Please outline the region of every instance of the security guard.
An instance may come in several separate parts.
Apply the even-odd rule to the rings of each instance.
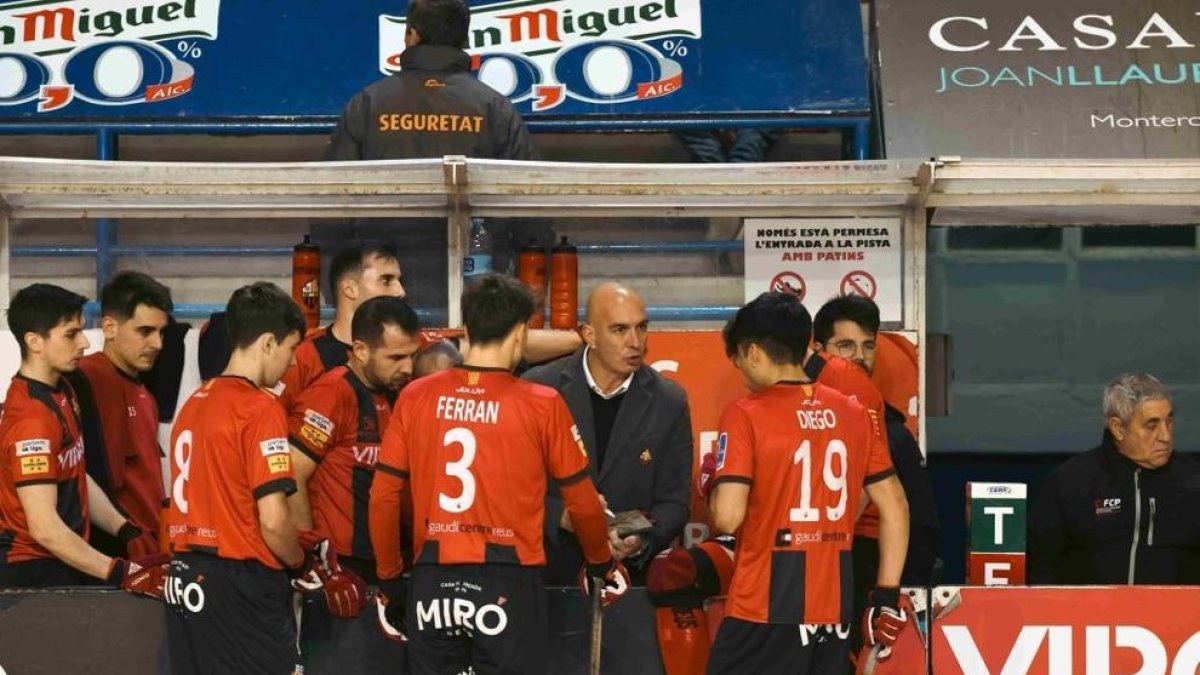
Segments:
[[[411,0],[408,8],[404,50],[400,56],[401,72],[372,84],[354,96],[344,110],[323,159],[329,161],[431,158],[447,155],[465,155],[479,158],[529,160],[533,151],[527,129],[507,98],[477,80],[471,71],[471,58],[461,47],[467,43],[470,14],[465,0]]]
[[[476,79],[471,58],[462,48],[467,44],[470,13],[465,0],[411,0],[408,7],[404,50],[399,57],[401,72],[368,86],[353,97],[344,110],[322,159],[328,161],[440,158],[449,154],[488,159],[529,160],[534,156],[533,145],[521,118],[507,98]],[[401,251],[413,307],[443,309],[448,303],[445,221],[405,221],[404,227],[379,219],[361,219],[351,224],[314,225],[313,235],[323,247],[340,248],[347,239],[383,238]],[[517,248],[532,242],[548,246],[555,240],[547,222],[536,219],[506,220],[493,218],[486,223],[493,239],[493,270],[505,272]]]

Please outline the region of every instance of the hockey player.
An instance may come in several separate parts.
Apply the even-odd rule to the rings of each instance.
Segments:
[[[461,301],[470,348],[463,365],[416,380],[402,391],[386,433],[371,496],[370,526],[380,584],[377,600],[384,633],[399,640],[407,631],[412,670],[429,675],[515,673],[531,675],[545,671],[548,621],[540,567],[546,562],[542,539],[544,499],[548,479],[558,483],[587,556],[585,587],[600,582],[606,603],[617,600],[629,586],[627,572],[610,554],[604,510],[588,474],[587,454],[564,401],[554,389],[515,378],[511,372],[522,357],[534,304],[530,291],[516,279],[489,274],[468,286]],[[401,576],[399,528],[401,492],[412,485],[415,531],[411,602]]]

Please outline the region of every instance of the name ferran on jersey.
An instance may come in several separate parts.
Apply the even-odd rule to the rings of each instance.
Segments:
[[[690,41],[701,39],[701,0],[670,0],[597,3],[592,0],[516,0],[473,7],[468,49],[481,80],[517,104],[530,101],[534,112],[553,109],[569,98],[592,104],[622,104],[670,95],[685,86],[686,77],[679,58],[687,56]],[[385,74],[399,72],[406,25],[404,17],[384,15],[379,16],[379,71]]]
[[[36,102],[38,113],[60,110],[77,100],[104,106],[118,106],[157,102],[183,96],[193,89],[194,69],[188,61],[200,57],[203,51],[198,39],[214,40],[217,36],[220,0],[106,0],[102,3],[86,0],[0,0],[0,108]]]

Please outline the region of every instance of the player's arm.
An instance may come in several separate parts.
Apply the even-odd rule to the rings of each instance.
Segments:
[[[604,564],[612,558],[605,510],[600,497],[589,475],[589,459],[584,445],[564,400],[556,393],[551,400],[547,423],[544,429],[544,457],[549,476],[556,482],[572,530],[576,535],[588,564]]]
[[[113,565],[113,559],[92,548],[87,542],[65,524],[57,512],[58,489],[55,483],[38,483],[16,487],[19,502],[26,516],[30,534],[36,542],[64,563],[89,575],[102,580],[106,579]],[[89,507],[91,502],[89,485]]]
[[[525,349],[524,359],[531,364],[543,363],[576,352],[583,344],[582,339],[576,331],[570,330],[535,329],[529,331],[529,336]]]
[[[876,504],[880,512],[880,530],[879,534],[880,564],[876,585],[890,587],[899,586],[907,553],[909,530],[909,517],[908,504],[901,483],[894,474],[884,479],[868,484],[866,489],[869,496]]]
[[[314,530],[314,522],[308,485],[339,430],[335,420],[341,420],[339,404],[333,387],[312,386],[299,393],[288,417],[288,441],[296,483],[296,491],[288,499],[294,522],[302,530]]]
[[[749,419],[735,401],[726,407],[719,426],[716,471],[710,482],[709,508],[715,534],[722,535],[734,535],[744,522],[747,513],[750,492],[754,477],[754,434]]]
[[[298,543],[299,532],[292,520],[286,494],[281,491],[276,491],[257,498],[257,509],[261,533],[268,548],[289,569],[298,568],[305,563],[306,555]]]
[[[289,447],[296,480],[296,491],[288,499],[289,509],[293,520],[298,529],[310,530],[315,528],[308,488],[308,484],[318,465],[315,461],[294,445],[290,444]]]
[[[370,491],[368,521],[371,542],[376,561],[377,576],[382,580],[398,578],[403,571],[403,561],[401,551],[401,517],[402,496],[408,481],[409,455],[405,434],[406,421],[400,400],[396,405],[382,442]]]
[[[130,522],[128,518],[120,512],[96,482],[91,475],[86,475],[89,516],[91,523],[110,535],[116,536],[123,526]]]

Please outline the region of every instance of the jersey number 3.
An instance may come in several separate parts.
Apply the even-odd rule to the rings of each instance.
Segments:
[[[836,506],[825,506],[825,515],[828,521],[839,521],[847,511],[846,473],[847,467],[847,448],[842,440],[832,439],[826,446],[822,472],[825,490],[838,494]],[[793,462],[801,465],[800,501],[798,506],[790,509],[790,520],[794,522],[814,522],[819,520],[821,515],[820,509],[813,507],[812,484],[812,442],[805,439],[795,452]],[[834,470],[834,457],[839,458],[838,464],[840,469]]]
[[[448,513],[463,513],[470,509],[474,502],[476,493],[476,480],[470,469],[476,454],[476,438],[472,431],[466,428],[456,427],[447,431],[443,438],[444,446],[448,448],[453,445],[459,445],[462,449],[461,459],[446,462],[445,473],[461,482],[462,490],[458,496],[451,496],[445,493],[439,493],[439,507]]]

